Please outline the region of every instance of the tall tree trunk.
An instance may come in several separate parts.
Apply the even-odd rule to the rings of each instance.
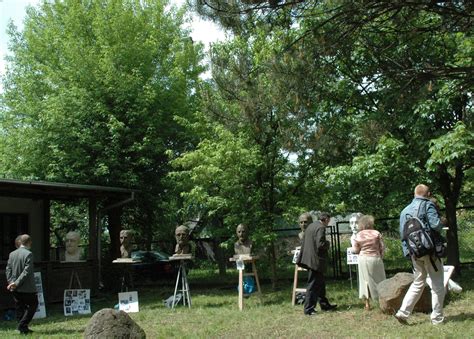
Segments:
[[[447,259],[446,264],[455,266],[455,274],[457,275],[461,273],[460,268],[460,260],[458,236],[456,209],[463,180],[462,164],[458,164],[455,168],[454,177],[451,176],[445,166],[441,166],[439,173],[439,181],[440,187],[444,200],[446,208],[446,216],[449,229],[447,233],[447,240],[448,244],[447,251]]]
[[[277,276],[276,271],[277,273],[277,269],[276,260],[277,262],[276,253],[276,248],[275,243],[273,240],[270,245],[270,249],[271,259],[270,263],[271,267],[271,279],[272,289],[275,290],[276,288]]]
[[[121,220],[122,208],[118,207],[110,210],[107,212],[108,218],[108,222],[107,227],[109,232],[110,240],[110,252],[111,258],[120,258],[120,240]]]
[[[224,252],[220,245],[221,241],[221,237],[217,237],[215,240],[214,248],[217,262],[218,265],[219,275],[222,276],[226,275],[226,259],[224,256]]]

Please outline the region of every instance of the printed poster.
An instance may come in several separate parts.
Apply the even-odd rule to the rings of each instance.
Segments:
[[[87,314],[91,314],[90,295],[90,289],[66,289],[64,292],[64,315],[69,316]]]
[[[139,312],[139,308],[138,295],[137,291],[132,291],[130,292],[123,292],[118,294],[119,298],[119,309],[128,313],[134,313]]]
[[[292,263],[295,264],[296,264],[298,257],[300,253],[301,247],[299,246],[297,247],[296,247],[294,251],[292,251],[294,255],[293,256]]]
[[[46,311],[44,298],[43,289],[42,285],[41,272],[34,272],[34,276],[37,293],[38,301],[38,307],[33,318],[34,319],[46,318]]]
[[[347,265],[358,265],[358,254],[356,254],[352,253],[351,248],[347,248]]]

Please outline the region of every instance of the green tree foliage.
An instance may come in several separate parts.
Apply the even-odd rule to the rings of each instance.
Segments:
[[[166,196],[163,178],[169,167],[165,153],[166,149],[184,150],[194,141],[174,119],[189,116],[195,109],[199,74],[203,71],[201,46],[194,44],[182,27],[184,13],[175,9],[166,10],[167,1],[112,0],[88,1],[65,0],[61,1],[45,1],[37,8],[28,8],[23,32],[18,32],[12,24],[9,29],[11,54],[8,61],[1,104],[1,149],[0,166],[2,176],[139,188],[138,203],[129,226],[135,228],[149,243],[159,215],[164,224],[163,215],[169,215],[162,210]]]
[[[251,41],[260,35],[263,26],[268,37],[279,35],[279,45],[273,44],[273,67],[264,68],[265,76],[272,80],[273,92],[286,106],[284,115],[296,117],[297,123],[285,130],[295,136],[294,143],[278,143],[281,150],[289,150],[298,156],[296,177],[309,179],[300,183],[299,198],[307,197],[311,187],[321,196],[318,202],[340,212],[358,210],[380,216],[396,215],[411,199],[413,188],[418,182],[425,182],[442,195],[450,228],[448,263],[458,266],[459,262],[456,216],[455,210],[463,194],[463,187],[472,187],[464,181],[466,173],[472,172],[472,134],[462,131],[472,131],[472,89],[474,69],[472,62],[473,50],[472,2],[392,1],[336,1],[278,1],[273,4],[261,1],[235,1],[225,6],[217,1],[195,1],[194,5],[201,14],[210,17],[239,36],[244,36]],[[244,79],[251,82],[255,75],[248,73]],[[308,207],[312,201],[305,199]]]
[[[191,186],[189,193],[182,193],[188,203],[199,204],[206,210],[208,216],[221,221],[216,234],[231,236],[235,235],[235,227],[240,223],[248,224],[256,242],[266,246],[272,243],[274,236],[272,229],[277,211],[278,194],[276,181],[281,180],[280,169],[284,166],[277,142],[280,133],[278,112],[272,110],[269,79],[258,68],[269,55],[266,48],[257,52],[265,43],[257,38],[253,43],[243,39],[237,39],[231,43],[215,45],[211,54],[216,57],[213,70],[213,76],[218,90],[208,86],[206,91],[204,108],[208,116],[203,119],[208,127],[202,135],[202,139],[196,151],[184,155],[174,162],[187,171]],[[253,74],[253,78],[248,77],[249,72]],[[263,98],[270,99],[266,103]]]

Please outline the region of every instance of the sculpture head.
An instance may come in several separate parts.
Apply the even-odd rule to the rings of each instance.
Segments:
[[[247,226],[243,224],[239,224],[236,229],[236,232],[238,240],[241,243],[245,243],[248,239],[249,237],[248,230]]]
[[[120,233],[120,242],[123,247],[130,247],[132,240],[132,234],[130,230],[121,230]]]
[[[350,218],[349,220],[349,224],[352,232],[356,234],[359,228],[358,227],[359,218],[360,219],[362,215],[362,213],[353,213]]]
[[[133,234],[131,230],[121,230],[120,233],[120,241],[121,245],[120,249],[121,257],[124,258],[129,258],[131,257]]]
[[[189,238],[189,228],[183,225],[179,225],[175,230],[175,235],[176,241],[179,246],[183,246],[188,244]]]
[[[79,251],[80,234],[75,231],[71,231],[66,234],[65,241],[66,252],[70,255],[76,255]]]
[[[250,238],[249,240],[249,235],[248,228],[247,226],[243,224],[239,224],[236,229],[236,234],[238,238],[238,239],[234,244],[234,251],[236,255],[251,255],[252,249],[252,242]]]
[[[303,233],[306,229],[313,221],[311,214],[309,212],[305,212],[299,216],[298,221],[301,230]]]

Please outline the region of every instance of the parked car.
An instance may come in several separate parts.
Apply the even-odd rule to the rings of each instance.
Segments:
[[[131,253],[131,258],[138,261],[133,264],[134,279],[138,284],[140,279],[147,279],[156,280],[162,278],[172,278],[176,276],[178,269],[177,262],[169,260],[170,255],[160,251],[145,251],[139,250]]]

